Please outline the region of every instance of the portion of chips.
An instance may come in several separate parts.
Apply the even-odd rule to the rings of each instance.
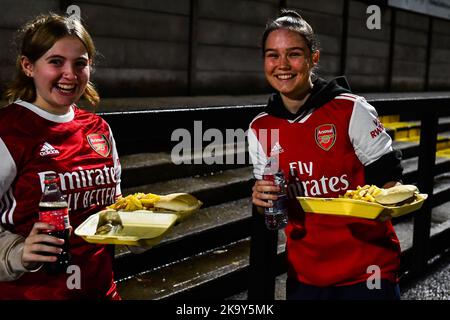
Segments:
[[[374,197],[383,192],[383,189],[380,188],[374,185],[364,185],[363,187],[359,186],[358,186],[356,190],[347,190],[345,194],[340,197],[345,198],[346,198],[371,202],[376,202]]]
[[[119,199],[113,204],[107,207],[109,209],[125,211],[146,210],[153,210],[155,202],[160,201],[160,196],[155,194],[149,193],[148,194],[142,193],[136,193]]]

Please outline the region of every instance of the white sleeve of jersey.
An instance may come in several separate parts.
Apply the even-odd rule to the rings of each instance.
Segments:
[[[355,102],[349,125],[349,136],[357,156],[363,165],[366,166],[377,160],[385,154],[393,150],[392,147],[392,140],[378,119],[378,115],[374,107],[367,102],[363,97],[358,97]]]
[[[4,198],[3,197],[9,189],[11,185],[17,174],[17,170],[16,165],[7,147],[0,137],[0,199]]]
[[[121,193],[121,189],[120,185],[121,181],[121,168],[120,161],[118,155],[117,148],[116,150],[116,145],[111,128],[109,128],[111,140],[112,148],[112,155],[114,163],[115,174],[116,184],[116,199],[122,195]]]
[[[259,180],[263,179],[263,172],[268,160],[268,158],[263,149],[254,132],[251,127],[248,131],[248,137],[249,151],[250,159],[253,165],[253,173],[255,178]]]

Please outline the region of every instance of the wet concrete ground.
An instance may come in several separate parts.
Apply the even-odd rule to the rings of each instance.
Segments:
[[[402,288],[401,297],[404,300],[450,300],[450,254],[439,262],[433,268],[426,276],[422,277]]]

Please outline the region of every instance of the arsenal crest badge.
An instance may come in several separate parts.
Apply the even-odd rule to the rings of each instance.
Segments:
[[[336,130],[334,124],[325,124],[318,126],[315,131],[315,140],[319,147],[326,151],[330,150],[331,148],[334,144],[336,140]]]
[[[91,134],[87,135],[87,140],[92,149],[100,155],[104,157],[108,157],[110,153],[111,149],[109,140],[106,138],[104,134],[103,134],[93,133],[95,134]]]

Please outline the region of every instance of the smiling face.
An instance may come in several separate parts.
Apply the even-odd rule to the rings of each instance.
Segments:
[[[91,62],[86,49],[82,42],[76,37],[69,36],[56,41],[54,45],[43,55],[33,63],[26,57],[23,56],[21,61],[24,73],[33,78],[36,90],[36,99],[33,103],[42,109],[54,114],[64,114],[69,111],[70,105],[78,101],[83,94],[90,77],[90,66]]]
[[[319,51],[311,53],[303,36],[295,32],[285,29],[278,29],[273,31],[269,34],[265,43],[264,54],[264,67],[266,79],[273,88],[280,92],[283,99],[294,100],[301,100],[310,90],[312,85],[311,80],[311,71],[318,62],[319,58]]]

